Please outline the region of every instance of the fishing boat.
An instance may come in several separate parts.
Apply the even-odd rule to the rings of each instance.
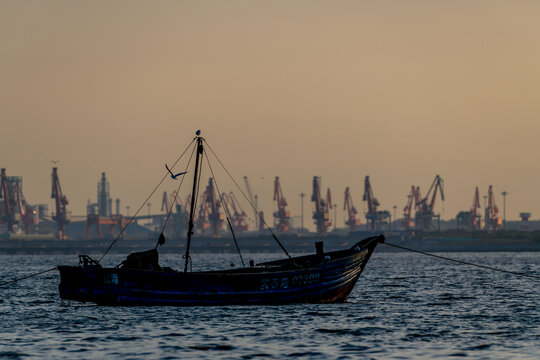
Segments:
[[[100,305],[141,305],[145,306],[160,305],[188,306],[194,305],[273,304],[308,303],[336,303],[346,301],[378,243],[385,241],[383,235],[369,237],[359,241],[351,248],[326,253],[322,242],[315,243],[315,254],[304,256],[292,257],[272,231],[272,236],[287,257],[283,259],[257,264],[251,262],[245,266],[231,223],[227,218],[232,235],[244,267],[213,271],[191,271],[190,245],[194,231],[194,216],[200,180],[200,174],[206,142],[198,130],[194,141],[195,165],[187,237],[184,270],[177,270],[160,266],[158,247],[164,245],[165,238],[162,232],[154,249],[130,254],[125,261],[115,267],[104,267],[99,263],[115,242],[113,242],[98,261],[86,255],[79,255],[79,264],[75,266],[59,266],[61,281],[59,286],[60,296],[63,300],[69,300],[94,303]]]

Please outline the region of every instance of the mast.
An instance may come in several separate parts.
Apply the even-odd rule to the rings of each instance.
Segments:
[[[195,167],[193,185],[192,191],[190,213],[188,226],[187,239],[187,244],[185,256],[185,263],[184,272],[188,272],[187,271],[189,260],[189,255],[191,239],[193,232],[194,225],[194,221],[195,203],[197,196],[199,182],[200,160],[203,154],[203,146],[202,144],[203,140],[200,136],[200,130],[196,132],[197,147]]]

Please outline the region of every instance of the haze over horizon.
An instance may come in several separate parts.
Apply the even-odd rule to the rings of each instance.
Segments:
[[[530,1],[456,1],[450,2],[386,0],[374,2],[352,1],[157,1],[91,1],[0,1],[0,167],[7,169],[8,176],[23,176],[24,194],[30,204],[47,203],[51,212],[50,185],[51,160],[57,160],[61,184],[72,214],[85,215],[87,200],[96,201],[96,185],[103,171],[111,183],[111,195],[134,210],[164,174],[164,163],[173,163],[199,129],[239,181],[247,174],[269,220],[275,204],[272,200],[274,176],[279,176],[292,215],[300,215],[300,193],[305,192],[306,225],[311,226],[311,183],[314,175],[321,176],[323,188],[330,187],[339,209],[338,226],[342,226],[343,190],[349,185],[355,205],[361,212],[364,177],[369,174],[380,209],[402,214],[411,185],[419,185],[424,196],[437,173],[445,180],[445,208],[438,198],[436,209],[446,220],[471,207],[475,185],[483,196],[493,184],[501,218],[503,214],[502,190],[508,191],[506,211],[508,220],[517,220],[520,212],[532,212],[532,220],[540,218],[540,169],[537,165],[540,103],[540,2]],[[161,202],[161,191],[151,202],[156,213]],[[172,191],[176,184],[168,184],[164,190]]]

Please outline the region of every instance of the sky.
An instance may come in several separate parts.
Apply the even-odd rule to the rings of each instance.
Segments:
[[[123,213],[126,206],[136,209],[164,174],[164,163],[172,163],[192,140],[198,128],[239,183],[247,175],[268,219],[273,210],[273,178],[278,175],[292,215],[300,215],[300,192],[308,194],[304,203],[306,214],[311,213],[311,187],[313,175],[322,176],[322,188],[330,187],[338,208],[338,226],[343,224],[343,192],[349,185],[355,206],[362,212],[367,208],[362,200],[364,177],[368,174],[381,210],[392,210],[395,204],[400,218],[412,184],[420,186],[423,196],[437,173],[444,179],[445,203],[438,199],[435,210],[446,220],[471,207],[476,185],[483,197],[492,184],[502,216],[502,190],[507,191],[507,220],[519,219],[519,212],[532,212],[532,219],[540,219],[540,147],[537,143],[540,133],[540,1],[408,1],[394,0],[366,1],[0,1],[0,164],[10,176],[23,176],[25,198],[30,204],[46,203],[52,206],[50,195],[51,160],[58,161],[60,181],[73,215],[85,215],[87,200],[96,201],[96,187],[102,171],[107,173],[112,197],[121,199]],[[159,211],[161,189],[151,201],[153,212]],[[166,180],[164,190],[172,191],[178,183]],[[222,191],[233,190],[223,181]]]

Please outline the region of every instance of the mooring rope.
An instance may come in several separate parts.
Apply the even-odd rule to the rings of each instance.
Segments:
[[[429,253],[414,249],[412,249],[398,245],[389,243],[385,241],[383,244],[397,248],[433,257],[450,261],[467,265],[486,269],[515,275],[532,278],[536,279],[540,279],[540,276],[529,274],[516,272],[503,269],[496,268],[484,265],[477,264],[460,260],[455,259]]]
[[[57,266],[54,267],[49,269],[36,273],[31,274],[23,277],[12,280],[6,282],[0,283],[0,286],[2,286],[17,282],[22,280],[37,276],[43,274],[57,269]]]

